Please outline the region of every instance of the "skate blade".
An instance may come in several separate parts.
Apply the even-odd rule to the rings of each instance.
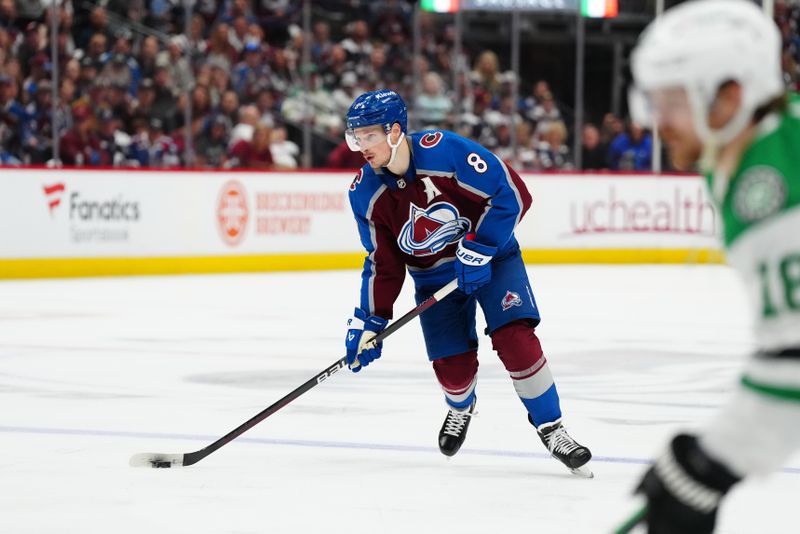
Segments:
[[[575,475],[580,477],[589,479],[594,478],[594,474],[587,464],[586,464],[578,468],[570,468],[571,473]]]

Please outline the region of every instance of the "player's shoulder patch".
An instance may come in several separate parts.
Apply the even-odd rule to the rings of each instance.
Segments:
[[[350,185],[349,189],[351,192],[356,190],[356,189],[361,182],[363,178],[364,174],[364,169],[363,168],[359,169]]]
[[[749,223],[764,219],[781,210],[786,203],[788,195],[786,179],[777,168],[767,165],[757,165],[748,169],[740,176],[736,180],[733,187],[733,210],[741,220]]]
[[[348,194],[352,208],[357,213],[365,214],[376,194],[385,189],[385,185],[375,172],[369,165],[366,165],[357,172],[350,185]]]
[[[366,164],[358,170],[351,183],[349,189],[351,193],[360,191],[367,188],[373,188],[375,185],[380,183],[380,180],[378,179],[374,169],[367,164]]]
[[[441,131],[434,131],[423,134],[419,139],[419,145],[423,148],[429,149],[434,147],[439,144],[442,139],[443,139],[444,135]]]

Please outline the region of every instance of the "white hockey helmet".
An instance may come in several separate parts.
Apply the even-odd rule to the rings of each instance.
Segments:
[[[749,0],[694,0],[674,7],[651,23],[642,34],[631,58],[631,66],[635,84],[629,92],[630,110],[634,121],[647,127],[655,121],[649,96],[650,91],[682,87],[686,92],[695,129],[704,145],[718,145],[727,143],[748,126],[755,110],[782,94],[785,90],[781,65],[781,38],[777,25]],[[722,129],[712,130],[708,124],[709,111],[721,85],[733,79],[742,86],[742,104],[737,114]]]

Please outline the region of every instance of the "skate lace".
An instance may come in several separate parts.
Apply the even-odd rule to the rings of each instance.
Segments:
[[[568,455],[580,447],[567,433],[565,428],[559,426],[557,429],[553,430],[548,439],[548,448],[552,454],[557,452],[566,455]]]
[[[469,418],[473,415],[467,411],[461,412],[450,409],[446,419],[444,433],[455,437],[459,437]]]

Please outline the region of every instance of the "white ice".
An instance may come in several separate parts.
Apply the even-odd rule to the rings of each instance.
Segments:
[[[609,532],[634,506],[629,494],[648,462],[676,430],[699,427],[729,396],[751,343],[749,311],[732,272],[721,266],[529,266],[529,271],[544,319],[538,331],[557,381],[568,429],[594,451],[594,480],[576,478],[546,455],[500,363],[483,338],[478,387],[479,411],[462,451],[450,461],[436,449],[436,437],[446,409],[425,355],[416,321],[386,341],[383,358],[359,374],[338,374],[196,465],[179,469],[133,469],[126,462],[136,452],[183,453],[203,448],[341,357],[345,323],[356,302],[358,272],[155,277],[0,282],[0,533],[82,533],[434,533],[553,532],[574,534]],[[771,477],[746,483],[734,492],[722,511],[719,533],[740,534],[798,532],[799,456]],[[414,306],[408,283],[396,306],[397,317]]]

